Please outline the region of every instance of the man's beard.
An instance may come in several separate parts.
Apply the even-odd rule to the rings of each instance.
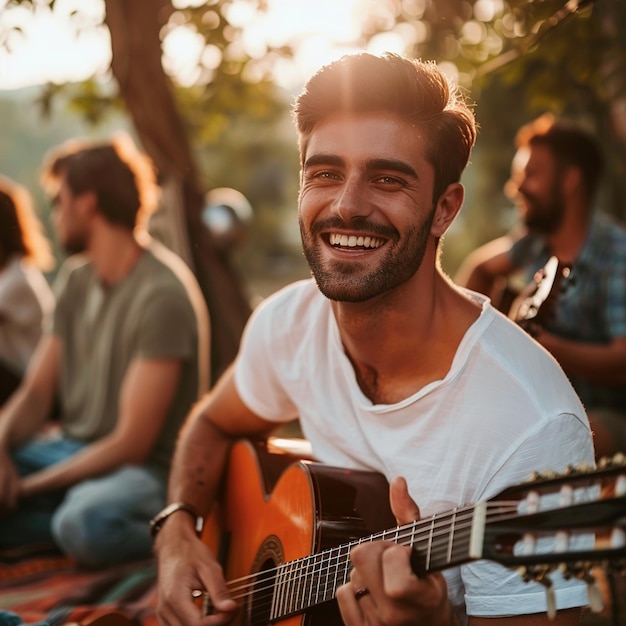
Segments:
[[[71,255],[83,253],[87,248],[87,243],[85,237],[75,235],[65,239],[62,243],[62,246],[67,255]]]
[[[544,201],[537,198],[536,196],[524,194],[523,196],[527,206],[524,221],[530,231],[542,235],[551,235],[558,231],[562,223],[566,209],[561,188],[560,181],[556,181],[550,192],[548,199]]]
[[[332,300],[344,302],[364,302],[392,290],[410,279],[418,270],[423,260],[434,215],[434,208],[423,222],[409,229],[400,244],[397,229],[371,224],[360,218],[346,224],[338,219],[329,219],[313,225],[310,231],[306,232],[301,219],[300,226],[304,254],[319,288],[323,295]],[[324,245],[318,235],[320,230],[348,229],[355,233],[360,231],[382,235],[386,238],[385,249],[377,266],[372,270],[364,270],[364,263],[349,260],[324,263],[320,247]]]

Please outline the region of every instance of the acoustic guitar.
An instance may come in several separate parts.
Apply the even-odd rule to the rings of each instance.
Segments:
[[[626,565],[626,456],[600,462],[598,468],[570,468],[562,476],[551,473],[535,476],[527,483],[507,489],[494,498],[398,527],[388,505],[388,484],[382,476],[372,472],[348,470],[305,460],[297,460],[290,454],[269,452],[267,443],[237,442],[230,455],[221,507],[205,530],[204,540],[219,555],[232,597],[240,604],[239,625],[261,626],[276,623],[292,626],[329,626],[341,623],[334,592],[350,578],[350,549],[361,543],[381,539],[413,547],[413,567],[419,575],[442,570],[475,560],[488,559],[519,570],[523,579],[543,582],[548,593],[549,613],[555,613],[548,575],[557,568],[567,575],[591,581],[594,565],[622,571]],[[195,594],[205,616],[212,611],[209,595],[199,590]],[[541,553],[535,548],[541,538],[554,538],[553,552]],[[590,584],[590,604],[596,610],[601,609],[598,589]]]
[[[536,272],[530,282],[513,301],[507,315],[511,319],[527,330],[533,337],[537,330],[548,322],[553,314],[555,304],[559,296],[564,292],[571,274],[571,266],[560,262],[556,256],[552,256],[543,267]]]

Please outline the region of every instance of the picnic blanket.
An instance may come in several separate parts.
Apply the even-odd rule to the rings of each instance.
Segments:
[[[53,549],[25,552],[0,553],[0,626],[13,626],[20,623],[42,626],[59,626],[67,624],[78,624],[82,626],[157,626],[156,610],[156,562],[152,559],[127,563],[103,569],[93,570],[81,568],[71,559],[62,555]]]

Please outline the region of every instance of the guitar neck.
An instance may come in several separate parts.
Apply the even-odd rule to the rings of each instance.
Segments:
[[[360,544],[380,540],[413,547],[412,566],[418,574],[444,570],[481,556],[487,503],[480,503],[474,506],[454,510],[445,514],[383,531],[279,566],[274,570],[260,575],[268,577],[261,588],[272,589],[271,610],[271,620],[279,620],[334,599],[337,588],[348,581],[351,568],[349,555],[352,548]]]

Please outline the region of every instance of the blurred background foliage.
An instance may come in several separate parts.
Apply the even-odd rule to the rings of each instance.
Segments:
[[[154,160],[164,180],[175,179],[185,191],[178,210],[184,213],[192,249],[211,247],[211,240],[195,241],[204,194],[213,187],[233,187],[245,194],[255,211],[243,244],[219,262],[227,267],[227,280],[248,304],[295,278],[308,275],[300,253],[296,214],[298,164],[290,108],[294,95],[276,81],[297,52],[299,40],[252,46],[246,39],[246,22],[240,18],[244,8],[249,22],[268,8],[263,0],[210,0],[185,7],[166,0],[103,0],[101,21],[88,27],[107,29],[111,34],[112,69],[81,83],[44,85],[17,100],[0,102],[3,124],[0,169],[36,190],[36,174],[44,148],[75,134],[106,134],[116,127],[128,128]],[[576,119],[598,133],[608,155],[609,173],[601,198],[606,211],[626,219],[626,1],[617,0],[362,0],[356,4],[361,35],[346,47],[379,51],[401,40],[404,54],[435,60],[466,89],[480,124],[479,141],[464,179],[467,190],[465,209],[447,236],[442,263],[451,274],[465,255],[477,245],[503,233],[515,223],[516,213],[502,191],[510,170],[517,128],[546,111]],[[201,41],[196,64],[183,85],[162,52],[168,39],[182,28]],[[55,0],[7,0],[6,11],[14,7],[55,10]],[[237,299],[225,303],[225,317],[239,306],[233,337],[235,343],[248,311]],[[208,263],[202,276],[203,259],[196,255],[191,261],[206,284],[214,282],[216,264]],[[15,29],[0,24],[0,56],[8,54]],[[76,10],[77,27],[86,28]],[[26,102],[33,102],[33,111],[26,111]]]

